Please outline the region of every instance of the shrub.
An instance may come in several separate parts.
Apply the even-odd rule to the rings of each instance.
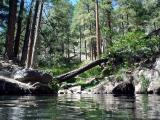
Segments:
[[[159,48],[160,42],[159,38],[145,39],[144,38],[145,34],[143,32],[139,31],[135,31],[133,32],[129,32],[124,36],[120,38],[117,40],[113,41],[113,45],[108,48],[103,56],[109,59],[114,58],[121,63],[125,63],[130,65],[131,64],[137,62],[139,62],[145,58],[149,58],[155,54],[159,53]]]
[[[142,88],[140,89],[144,92],[147,93],[147,90],[149,86],[150,82],[148,79],[147,79],[142,75],[140,79],[141,81],[140,80]]]

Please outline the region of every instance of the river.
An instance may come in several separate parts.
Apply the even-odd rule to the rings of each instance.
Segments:
[[[134,97],[128,97],[122,96],[116,97],[112,95],[80,95],[76,94],[78,95],[59,95],[58,97],[54,96],[1,96],[0,99],[0,120],[135,120],[142,119],[146,120],[151,119],[156,119],[156,120],[160,119],[160,96],[152,95],[137,95]]]

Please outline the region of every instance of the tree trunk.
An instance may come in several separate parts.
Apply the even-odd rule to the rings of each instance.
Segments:
[[[90,49],[90,54],[89,55],[91,61],[92,59],[92,47],[90,42],[89,51]]]
[[[64,43],[62,41],[61,45],[62,49],[61,47],[62,53],[62,55],[65,56],[65,52]]]
[[[99,11],[98,0],[95,0],[96,16],[96,35],[97,49],[97,59],[100,59],[101,55],[101,45],[100,38],[99,25]]]
[[[109,45],[112,45],[112,29],[111,20],[112,22],[111,17],[111,10],[109,9],[106,10],[107,16],[107,23],[106,21],[107,26],[109,29],[109,43],[108,41]],[[108,6],[112,6],[112,2],[110,2],[112,1],[108,2]]]
[[[92,62],[94,58],[94,50],[93,39],[91,39],[91,58]]]
[[[39,33],[37,37],[38,38],[36,43],[37,43],[35,46],[35,50],[33,58],[33,62],[34,61],[32,65],[33,68],[38,68],[38,53],[40,50],[40,45],[41,43]],[[40,14],[39,27],[38,32],[40,32],[41,26],[42,10],[43,10],[43,4],[42,2]]]
[[[87,59],[87,41],[85,39],[85,51],[86,61]]]
[[[81,56],[82,52],[81,54],[81,48],[82,38],[81,27],[79,28],[80,36],[80,63],[81,61]]]
[[[35,49],[36,42],[38,34],[39,26],[40,17],[42,6],[41,8],[42,4],[42,0],[37,0],[36,3],[35,8],[35,12],[32,25],[32,30],[31,35],[29,40],[29,44],[27,57],[27,61],[26,68],[31,68],[33,64],[33,61]]]
[[[94,59],[94,60],[98,59],[97,56],[97,52],[96,47],[97,47],[95,43],[93,46]]]
[[[14,55],[13,52],[14,42],[14,38],[15,28],[16,20],[17,6],[17,0],[9,0],[9,12],[8,27],[6,41],[6,55],[7,59],[13,59]]]
[[[96,60],[92,62],[91,63],[86,65],[86,66],[80,68],[72,71],[59,76],[54,79],[56,79],[60,82],[62,82],[70,80],[72,78],[73,78],[78,75],[94,67],[98,65],[101,65],[101,63],[107,62],[107,59],[98,59],[100,60]]]
[[[31,6],[29,14],[27,21],[26,31],[24,41],[22,52],[21,60],[21,64],[24,65],[25,65],[25,64],[27,57],[28,46],[29,42],[29,38],[31,34],[32,26],[31,22],[32,24],[33,13],[33,7],[34,9],[33,5],[34,7],[34,1],[36,0],[32,0],[31,5]]]
[[[122,23],[122,27],[123,37],[125,33],[125,32],[124,28],[125,30],[123,19],[124,21],[123,16],[123,14],[121,17],[122,21],[121,25]]]
[[[19,13],[17,27],[17,31],[15,40],[14,49],[14,56],[16,59],[19,52],[20,36],[21,34],[21,27],[23,26],[21,26],[23,18],[23,14],[24,4],[24,0],[21,0],[20,8]]]
[[[70,55],[70,48],[69,50],[70,46],[70,37],[68,33],[67,38],[68,44],[67,42],[68,46],[67,51],[68,57],[67,55],[69,61]]]

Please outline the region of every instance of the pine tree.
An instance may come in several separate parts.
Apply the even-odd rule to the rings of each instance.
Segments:
[[[15,27],[16,21],[17,7],[17,0],[9,0],[9,11],[8,26],[7,35],[6,39],[7,37],[6,42],[6,57],[9,59],[13,59],[14,55],[13,48],[14,50],[14,41]]]

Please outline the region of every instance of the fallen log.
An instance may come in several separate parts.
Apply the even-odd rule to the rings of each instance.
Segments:
[[[63,82],[69,80],[82,73],[93,68],[94,67],[98,65],[102,65],[100,64],[104,63],[108,61],[108,59],[98,59],[100,60],[96,60],[90,63],[85,66],[80,68],[67,73],[61,75],[54,78],[55,79],[59,81],[57,82]]]

